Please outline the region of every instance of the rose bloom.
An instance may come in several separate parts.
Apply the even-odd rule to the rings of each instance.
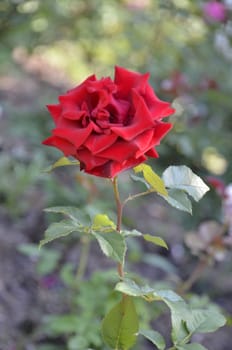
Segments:
[[[62,151],[65,156],[71,156],[79,160],[81,169],[90,174],[106,178],[114,178],[118,173],[142,163],[149,157],[157,158],[158,156],[155,146],[159,145],[160,141],[173,125],[165,123],[161,120],[175,112],[168,102],[161,101],[155,94],[148,82],[149,73],[141,74],[127,70],[121,67],[115,67],[115,75],[114,82],[109,76],[99,80],[93,75],[89,77],[82,83],[59,98],[59,104],[47,106],[54,120],[55,126],[50,137],[43,141],[43,144],[55,147]]]

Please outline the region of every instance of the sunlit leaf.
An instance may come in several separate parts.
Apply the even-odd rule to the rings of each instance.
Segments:
[[[145,179],[139,176],[133,175],[135,174],[130,174],[130,176],[132,179],[133,180],[137,182],[139,182],[143,184],[148,188],[150,188],[149,184],[147,183]]]
[[[191,214],[192,214],[192,205],[190,200],[184,191],[179,189],[169,189],[168,192],[168,196],[162,196],[170,205],[180,210],[185,211]]]
[[[96,214],[93,220],[93,224],[92,226],[93,230],[100,230],[100,232],[102,228],[104,231],[106,227],[113,229],[111,228],[116,229],[116,227],[115,223],[111,220],[109,218],[106,214]]]
[[[140,329],[139,334],[143,335],[143,336],[154,344],[160,350],[164,350],[166,345],[163,337],[159,332],[152,330],[141,330]]]
[[[62,157],[52,165],[45,169],[44,172],[50,172],[54,169],[58,167],[68,166],[73,165],[77,165],[75,166],[79,165],[79,161],[75,160],[77,161],[72,161],[68,158],[66,157]]]
[[[162,195],[167,196],[168,194],[163,181],[152,169],[149,165],[145,164],[141,164],[133,168],[135,172],[135,173],[142,172],[145,180],[151,187],[153,189],[158,193]]]
[[[44,239],[40,241],[40,243],[39,247],[43,246],[43,245],[56,239],[62,237],[66,236],[73,232],[78,232],[81,228],[81,226],[77,224],[74,224],[72,221],[68,220],[64,220],[59,222],[53,223],[46,229]]]
[[[199,201],[209,189],[209,188],[203,181],[200,177],[193,173],[191,169],[186,166],[170,166],[164,171],[163,175],[163,179],[166,187],[173,189],[179,189],[183,190],[189,194],[194,200]]]
[[[101,249],[105,255],[120,263],[123,263],[124,261],[126,251],[126,247],[125,240],[123,236],[117,232],[111,232],[105,233],[95,232],[93,231],[92,233],[95,237],[100,245]]]
[[[105,317],[102,323],[102,332],[103,338],[106,343],[110,348],[120,350],[127,350],[131,348],[135,344],[139,327],[138,317],[136,311],[132,297],[127,296],[123,296],[122,300],[115,306],[109,312]]]
[[[166,243],[162,238],[157,236],[153,236],[149,234],[144,234],[143,237],[146,241],[154,243],[154,244],[165,248],[168,249],[168,247]]]

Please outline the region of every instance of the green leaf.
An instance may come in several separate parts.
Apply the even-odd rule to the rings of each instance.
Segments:
[[[154,243],[154,244],[165,248],[168,249],[168,247],[165,241],[161,238],[157,236],[153,236],[149,234],[144,234],[143,237],[146,241]]]
[[[92,234],[94,235],[98,242],[102,250],[105,255],[120,263],[123,263],[124,261],[126,250],[126,246],[124,237],[118,232],[110,232],[106,233],[94,232],[93,230]]]
[[[166,200],[170,205],[180,210],[185,211],[191,214],[192,214],[192,205],[190,200],[184,191],[179,189],[169,189],[168,192],[168,196],[162,196],[162,198]]]
[[[196,343],[190,343],[192,344],[187,344],[180,346],[176,346],[176,349],[179,350],[208,350],[205,347],[200,344]]]
[[[115,290],[119,291],[125,294],[136,297],[142,297],[146,299],[147,300],[151,301],[155,299],[153,295],[154,289],[148,286],[138,286],[134,281],[129,279],[126,279],[120,282],[115,286]]]
[[[82,223],[84,226],[86,223],[86,219],[83,214],[78,208],[70,206],[55,206],[57,207],[52,207],[44,209],[44,211],[54,213],[59,213],[64,215],[68,217],[75,222],[80,223]]]
[[[188,337],[189,333],[185,325],[185,319],[189,313],[189,309],[183,298],[171,290],[157,290],[148,286],[138,286],[133,280],[126,279],[118,283],[115,288],[116,290],[128,295],[136,297],[142,297],[148,301],[163,301],[169,308],[171,312],[172,328],[172,338],[174,342],[179,342]]]
[[[74,165],[79,165],[79,161],[75,160],[77,161],[72,161],[68,158],[66,157],[62,157],[52,165],[45,169],[44,172],[48,172],[48,173],[52,171],[54,169],[58,167]]]
[[[189,341],[190,335],[188,330],[186,326],[186,322],[184,320],[185,316],[186,318],[187,309],[184,303],[182,302],[175,303],[166,302],[171,312],[171,316],[172,330],[171,334],[172,340],[174,343],[183,342],[184,340]]]
[[[218,311],[215,309],[204,310],[200,309],[193,309],[186,319],[186,324],[189,331],[189,332],[194,333],[196,332],[201,333],[215,332],[217,329],[225,325],[226,321],[225,317]]]
[[[69,220],[64,220],[59,222],[53,223],[49,226],[45,232],[45,236],[43,240],[40,241],[39,248],[43,246],[43,245],[56,239],[60,237],[63,237],[68,235],[73,232],[77,232],[81,230],[82,226],[76,224]]]
[[[133,181],[139,182],[145,185],[147,187],[145,188],[150,188],[149,184],[147,183],[145,179],[139,176],[137,176],[133,174],[131,174],[130,177],[131,177]]]
[[[137,285],[133,280],[128,279],[124,279],[123,281],[117,283],[115,287],[116,290],[128,295],[136,297],[142,297],[149,301],[156,300],[167,302],[184,302],[184,301],[181,297],[171,290],[157,290],[147,285],[141,286]]]
[[[105,317],[102,323],[102,332],[103,338],[107,345],[113,349],[118,350],[127,350],[131,348],[135,344],[139,327],[138,317],[136,311],[134,304],[133,299],[127,296],[123,296],[122,300],[115,306],[111,310]]]
[[[185,166],[170,166],[164,171],[163,175],[163,179],[166,186],[167,187],[171,189],[173,188],[175,189],[179,189],[183,190],[189,194],[195,201],[199,201],[209,189],[209,188],[203,181],[200,177],[193,173],[191,169]]]
[[[145,180],[151,187],[153,189],[158,193],[164,196],[167,196],[168,194],[163,181],[152,169],[149,165],[145,164],[141,164],[137,166],[132,169],[136,172],[134,173],[142,172]]]
[[[159,332],[151,330],[141,330],[140,329],[139,334],[143,335],[143,336],[154,344],[160,350],[164,350],[166,345],[163,337]]]
[[[159,290],[161,291],[157,291],[153,294],[155,295],[163,301],[169,308],[171,313],[172,331],[172,339],[174,343],[182,341],[189,336],[189,332],[185,324],[185,318],[189,311],[188,305],[185,302],[183,298],[182,298],[174,292],[170,290]]]
[[[112,232],[112,228],[115,229],[116,229],[116,226],[114,222],[110,220],[108,216],[105,214],[98,214],[94,216],[92,228],[94,230],[106,231],[106,228],[109,228]]]
[[[168,290],[164,289],[166,290],[154,290],[154,296],[155,296],[161,300],[162,300],[167,303],[175,303],[180,302],[186,305],[184,299],[173,291],[172,290]]]
[[[115,290],[122,293],[133,296],[134,297],[142,297],[146,299],[147,300],[151,301],[155,299],[153,295],[154,289],[148,286],[143,286],[141,287],[139,286],[133,281],[128,278],[129,279],[125,279],[121,282],[118,282],[115,287]]]

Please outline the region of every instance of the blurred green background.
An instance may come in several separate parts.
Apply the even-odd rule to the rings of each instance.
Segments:
[[[164,139],[158,150],[160,158],[150,164],[160,174],[169,165],[185,164],[207,181],[207,176],[216,176],[227,184],[231,182],[232,166],[231,162],[232,146],[231,140],[232,118],[232,2],[228,0],[218,2],[220,9],[209,10],[205,5],[216,1],[184,0],[0,0],[0,201],[0,238],[6,254],[2,256],[2,268],[0,276],[3,282],[3,292],[15,298],[17,288],[25,288],[28,277],[38,288],[42,277],[54,272],[60,274],[60,266],[70,260],[72,241],[63,242],[55,246],[60,255],[54,257],[54,250],[43,257],[48,264],[37,274],[34,268],[17,280],[18,259],[24,264],[25,255],[16,251],[21,244],[30,245],[22,251],[31,259],[32,266],[37,264],[39,257],[32,248],[31,244],[37,244],[41,238],[48,219],[43,216],[42,209],[52,205],[73,205],[84,206],[86,202],[102,210],[112,211],[112,196],[106,194],[105,201],[101,200],[105,184],[88,176],[84,177],[77,171],[57,170],[56,174],[45,175],[42,170],[62,156],[57,150],[44,147],[40,144],[48,135],[53,126],[45,105],[55,103],[58,95],[78,84],[90,74],[96,73],[98,77],[112,75],[116,64],[143,73],[150,71],[150,82],[159,97],[173,103],[177,111],[170,119],[175,127]],[[0,340],[7,350],[26,349],[26,344],[34,344],[34,349],[42,349],[65,348],[65,335],[58,331],[46,336],[39,329],[42,316],[29,315],[6,299],[9,306],[3,306],[3,319],[7,331],[0,331]],[[183,215],[170,208],[163,218],[171,224],[160,229],[176,244],[177,251],[183,249],[183,237],[176,239],[175,233],[194,228],[204,219],[221,220],[221,199],[213,189],[194,209],[194,217]],[[69,301],[62,299],[63,309],[55,306],[44,308],[44,295],[38,297],[31,285],[25,295],[25,307],[30,309],[31,298],[39,298],[38,307],[44,313],[62,313]],[[84,349],[88,346],[103,349],[97,337],[85,345],[74,335],[67,349]],[[16,307],[22,315],[8,328],[7,314]],[[142,260],[140,248],[131,244],[135,252],[132,258],[136,261]],[[151,217],[161,221],[163,213],[162,204],[157,204],[157,214]],[[55,292],[63,297],[64,291],[60,285],[55,283]],[[230,349],[217,344],[217,350]],[[77,264],[76,258],[71,259],[72,264]],[[130,226],[132,218],[125,221]],[[7,293],[8,285],[14,286]],[[96,283],[96,276],[92,283]]]

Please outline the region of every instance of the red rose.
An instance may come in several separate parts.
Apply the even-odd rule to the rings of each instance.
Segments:
[[[46,139],[43,144],[56,147],[62,151],[65,156],[72,156],[80,161],[80,167],[87,173],[101,177],[112,178],[122,171],[135,166],[145,161],[149,157],[159,157],[154,147],[158,145],[163,137],[171,128],[171,124],[162,122],[162,118],[168,116],[174,112],[169,103],[159,100],[148,83],[149,73],[141,74],[116,66],[114,82],[109,76],[98,81],[94,75],[88,77],[83,83],[59,97],[59,105],[49,105],[48,109],[54,119],[55,127],[52,132],[52,136]]]

